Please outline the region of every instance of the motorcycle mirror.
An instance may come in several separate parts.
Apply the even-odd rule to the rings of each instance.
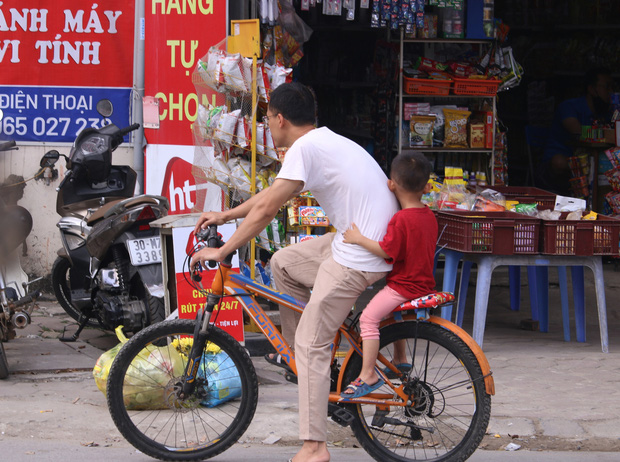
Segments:
[[[45,153],[40,162],[40,167],[50,167],[54,165],[58,160],[60,156],[60,153],[56,150],[51,150],[46,153]]]
[[[97,111],[102,117],[106,118],[111,116],[113,112],[113,106],[111,101],[107,99],[102,99],[97,103],[96,107]]]

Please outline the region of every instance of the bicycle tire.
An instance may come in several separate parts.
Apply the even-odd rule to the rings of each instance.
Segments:
[[[187,344],[179,347],[173,339],[194,339],[195,320],[175,320],[161,322],[148,327],[134,335],[120,350],[111,367],[107,382],[107,400],[109,412],[118,430],[134,447],[152,457],[164,460],[201,460],[213,457],[226,450],[238,440],[248,427],[254,415],[258,399],[258,381],[251,359],[245,350],[231,335],[211,325],[205,355],[201,358],[200,370],[195,393],[184,400],[179,399],[172,388],[182,376],[187,362],[187,356],[178,352],[189,351]],[[214,380],[213,372],[226,373],[236,370],[238,378],[217,394],[208,388],[225,382]],[[206,407],[207,401],[226,394],[238,397],[211,407]],[[207,351],[207,347],[219,347],[219,353],[215,357]]]
[[[0,379],[4,379],[8,378],[9,374],[9,370],[8,359],[7,359],[3,343],[4,342],[0,341]]]
[[[380,353],[390,361],[393,356],[394,341],[403,340],[407,343],[407,358],[413,366],[410,373],[391,381],[398,386],[404,379],[412,392],[412,405],[408,407],[390,407],[387,415],[382,416],[380,411],[386,407],[363,404],[349,405],[349,409],[354,415],[352,429],[361,446],[377,461],[388,462],[429,461],[440,462],[460,462],[469,458],[479,445],[487,429],[491,408],[491,398],[486,391],[480,365],[469,347],[453,333],[436,325],[425,322],[408,321],[387,326],[380,331]],[[345,370],[345,383],[349,383],[360,374],[362,358],[355,354]],[[391,393],[391,389],[385,384],[375,393]],[[402,423],[407,422],[415,426],[407,426]],[[394,399],[400,399],[394,393]]]

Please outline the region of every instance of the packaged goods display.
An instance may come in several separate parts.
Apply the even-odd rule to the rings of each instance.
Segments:
[[[432,115],[411,115],[410,122],[410,147],[429,147],[433,145],[433,129],[436,117]]]
[[[299,224],[303,226],[329,226],[329,220],[324,211],[321,207],[317,206],[300,206],[299,209]]]
[[[466,111],[451,109],[445,109],[443,110],[445,121],[445,129],[444,127],[445,134],[444,145],[447,147],[461,147],[466,148],[468,147],[467,138],[467,129],[468,119],[471,113],[470,111]]]

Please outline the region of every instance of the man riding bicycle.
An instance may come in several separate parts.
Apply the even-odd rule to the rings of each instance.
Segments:
[[[397,200],[388,188],[386,176],[374,159],[360,146],[324,127],[316,128],[316,105],[312,90],[298,83],[283,84],[271,93],[267,116],[269,125],[276,147],[288,149],[280,171],[273,184],[237,207],[221,212],[204,212],[196,225],[195,232],[212,224],[220,225],[238,218],[244,218],[231,238],[219,249],[205,247],[192,257],[191,266],[209,261],[222,261],[228,254],[244,245],[263,230],[287,201],[304,191],[310,191],[325,211],[336,231],[280,250],[273,255],[271,264],[277,289],[307,304],[300,319],[292,310],[280,307],[283,336],[290,345],[294,346],[299,388],[299,422],[302,447],[293,460],[297,462],[321,462],[330,460],[327,445],[327,409],[330,386],[331,344],[337,331],[361,293],[370,285],[384,277],[393,267],[360,246],[343,244],[343,234],[353,222],[365,237],[379,241],[385,234],[388,222],[398,209]]]

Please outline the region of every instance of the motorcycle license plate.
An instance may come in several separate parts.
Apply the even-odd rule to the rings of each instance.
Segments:
[[[148,237],[150,238],[145,238],[130,240],[127,241],[127,246],[129,251],[131,262],[134,266],[138,266],[162,262],[161,244],[160,237]]]

